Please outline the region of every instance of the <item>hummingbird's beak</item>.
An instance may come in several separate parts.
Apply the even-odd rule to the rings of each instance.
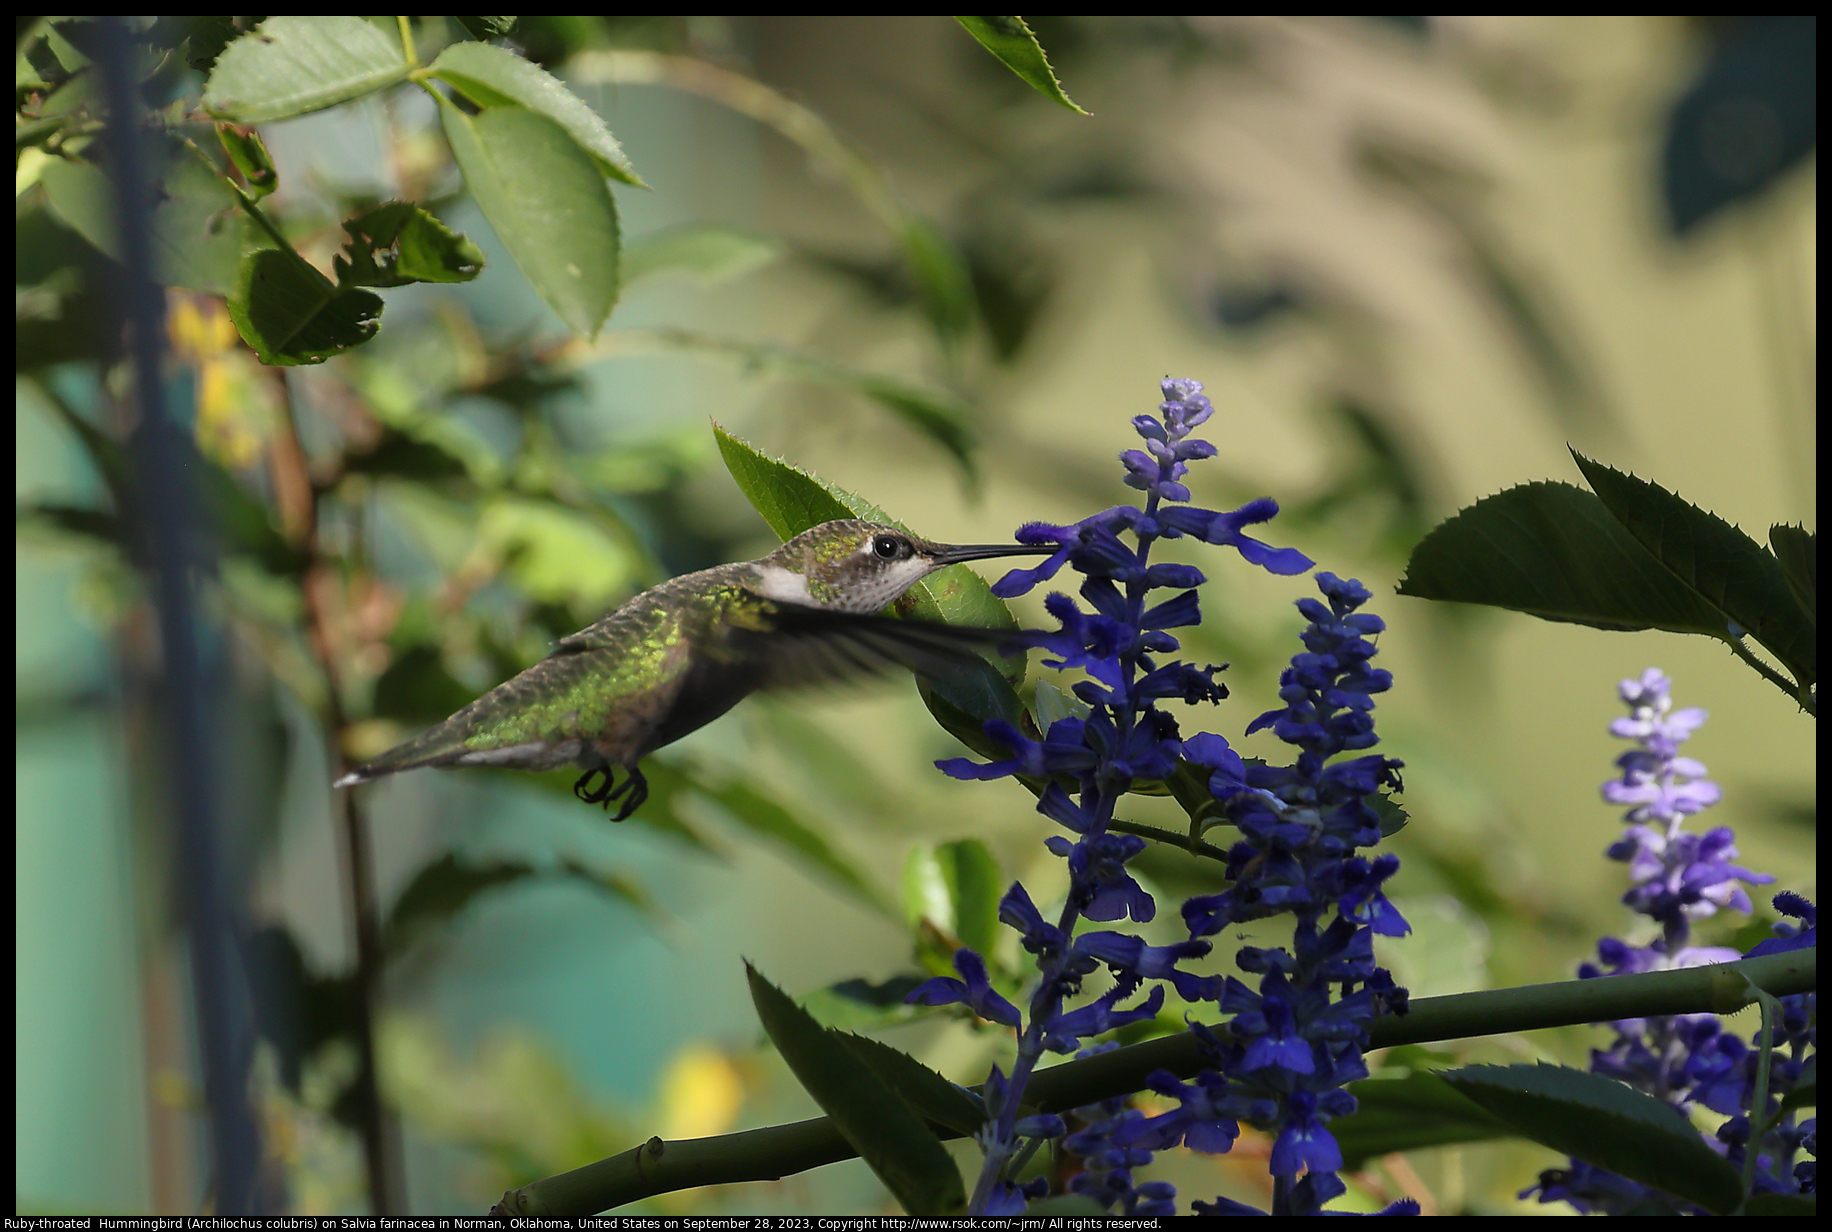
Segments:
[[[955,564],[972,560],[1023,555],[1051,555],[1059,549],[1056,545],[1003,544],[999,545],[943,545],[931,556],[937,567]]]

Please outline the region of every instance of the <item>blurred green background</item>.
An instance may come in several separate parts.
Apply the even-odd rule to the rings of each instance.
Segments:
[[[1071,521],[1128,498],[1115,457],[1168,374],[1206,383],[1220,457],[1191,473],[1196,503],[1221,509],[1267,494],[1285,508],[1265,535],[1373,588],[1395,686],[1378,711],[1386,750],[1408,764],[1396,897],[1417,931],[1384,958],[1415,996],[1569,978],[1600,935],[1623,930],[1622,870],[1601,856],[1621,827],[1596,790],[1612,768],[1616,681],[1658,664],[1711,720],[1688,746],[1725,790],[1709,821],[1736,828],[1745,864],[1815,896],[1811,721],[1714,643],[1658,633],[1616,634],[1392,596],[1412,544],[1453,511],[1518,482],[1579,479],[1565,446],[1656,481],[1757,534],[1772,522],[1815,522],[1816,166],[1746,111],[1704,112],[1699,173],[1671,154],[1687,111],[1752,27],[1664,17],[1406,19],[1032,19],[1082,117],[1048,105],[942,18],[524,19],[517,40],[598,107],[653,191],[617,191],[633,275],[645,239],[719,235],[721,259],[633,279],[597,343],[568,340],[456,187],[425,96],[413,91],[264,128],[282,175],[274,210],[329,246],[352,199],[428,197],[491,258],[474,284],[396,291],[374,344],[284,380],[314,463],[386,428],[466,461],[462,473],[348,485],[320,536],[362,567],[320,581],[353,715],[403,661],[439,667],[393,683],[481,692],[565,632],[667,575],[763,553],[775,542],[719,463],[709,420],[947,542],[999,541],[1026,520]],[[384,904],[440,856],[588,867],[600,878],[531,878],[479,896],[390,964],[381,1026],[384,1086],[404,1115],[406,1184],[414,1212],[482,1210],[504,1189],[636,1145],[814,1114],[760,1037],[739,959],[795,994],[913,970],[902,871],[914,846],[980,837],[1009,877],[1054,887],[1045,825],[1017,785],[951,782],[929,764],[959,752],[902,682],[856,693],[752,701],[676,746],[691,781],[753,784],[838,853],[825,867],[702,792],[677,803],[678,827],[607,823],[552,782],[483,771],[405,776],[366,790]],[[151,638],[140,588],[112,550],[22,515],[17,559],[16,1182],[19,1211],[196,1211],[206,1188],[183,945],[173,929],[148,715],[126,700]],[[224,744],[253,919],[291,932],[309,968],[333,974],[351,963],[324,735],[296,597],[232,557],[222,569],[222,658],[234,682]],[[705,90],[607,80],[607,48],[683,55],[756,78],[821,118],[966,260],[961,312],[924,300],[891,233],[831,165]],[[1232,738],[1270,704],[1310,583],[1187,552],[1210,576],[1191,656],[1231,664],[1232,700],[1182,721]],[[220,303],[178,296],[173,338],[199,369],[199,441],[285,523],[287,497],[263,468],[278,436],[274,379],[221,333]],[[264,1049],[262,1121],[292,1210],[364,1210],[359,1153],[328,1105],[353,1061],[334,1048],[312,1057],[294,1091]],[[22,359],[16,422],[18,504],[95,505],[102,488],[47,395],[99,415],[95,366]],[[1506,1145],[1418,1153],[1368,1182],[1440,1209],[1505,1213],[1549,1154]],[[656,1199],[660,1212],[886,1212],[883,1192],[856,1161],[772,1183]],[[973,475],[921,427],[841,381],[757,358],[769,346],[945,394],[970,410]],[[885,1036],[963,1084],[982,1079],[997,1039],[928,1019]],[[76,239],[27,191],[19,196],[21,304]],[[1251,1142],[1241,1156],[1165,1163],[1185,1196],[1256,1196]],[[1572,1030],[1451,1046],[1463,1058],[1582,1060],[1601,1033]],[[1142,861],[1162,900],[1199,885],[1174,851]],[[354,722],[349,751],[372,754],[413,724]],[[1716,170],[1723,192],[1674,182]],[[1039,621],[1041,592],[1013,607]]]

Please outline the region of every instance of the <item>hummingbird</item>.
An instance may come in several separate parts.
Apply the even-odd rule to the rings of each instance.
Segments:
[[[595,623],[557,642],[549,655],[426,731],[335,780],[339,789],[421,767],[491,766],[545,772],[571,763],[584,769],[573,793],[587,804],[621,804],[612,821],[626,820],[649,795],[638,761],[722,715],[751,692],[839,680],[902,666],[931,673],[971,658],[973,648],[997,645],[1013,631],[899,619],[881,614],[888,605],[934,571],[968,560],[1053,553],[1055,546],[938,544],[891,526],[862,520],[835,520],[807,529],[758,560],[725,564],[678,577],[639,594]],[[617,769],[627,772],[621,785],[613,786]]]

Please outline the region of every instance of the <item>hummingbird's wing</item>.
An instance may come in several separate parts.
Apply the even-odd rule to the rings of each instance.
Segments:
[[[872,615],[861,615],[776,600],[758,599],[753,619],[734,626],[730,635],[735,648],[758,665],[758,688],[785,689],[848,680],[900,667],[934,676],[976,659],[975,650],[992,649],[1016,635],[1017,630],[958,626]]]

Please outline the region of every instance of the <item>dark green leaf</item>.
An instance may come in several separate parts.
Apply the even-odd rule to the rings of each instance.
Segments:
[[[653,907],[645,891],[624,877],[602,873],[569,859],[550,871],[521,861],[503,860],[468,866],[449,854],[423,868],[398,896],[385,927],[385,947],[394,956],[426,931],[449,922],[481,894],[499,887],[526,880],[573,880],[647,912]]]
[[[40,504],[22,512],[22,517],[40,520],[72,534],[96,539],[118,549],[128,549],[125,531],[118,517],[111,512],[56,504]]]
[[[264,363],[287,366],[319,363],[335,354],[368,341],[378,330],[383,301],[369,291],[351,288],[340,289],[290,250],[259,248],[245,254],[227,308],[240,333]]]
[[[212,528],[226,553],[248,557],[277,578],[298,578],[310,562],[306,553],[285,537],[275,523],[272,509],[246,488],[236,477],[208,458],[194,455],[191,464],[198,477],[198,484]]]
[[[1346,1170],[1359,1170],[1370,1160],[1389,1153],[1460,1143],[1482,1141],[1511,1136],[1510,1128],[1432,1073],[1417,1073],[1395,1079],[1367,1079],[1349,1087],[1357,1102],[1356,1112],[1330,1121],[1330,1129],[1342,1150]]]
[[[270,924],[249,935],[243,953],[252,998],[256,1031],[275,1048],[281,1080],[291,1090],[298,1091],[304,1067],[329,1042],[354,1039],[359,1023],[359,1006],[354,973],[329,978],[312,973],[290,931]]]
[[[830,1032],[868,1066],[878,1079],[917,1114],[934,1123],[969,1138],[985,1125],[988,1110],[980,1096],[952,1082],[907,1054],[878,1041],[850,1033]]]
[[[1777,524],[1770,528],[1770,545],[1782,568],[1790,588],[1810,619],[1816,622],[1816,534],[1798,525]]]
[[[804,1008],[824,1026],[849,1030],[879,1029],[912,1021],[916,1015],[916,1009],[906,1003],[906,997],[927,976],[896,976],[879,984],[856,978],[839,982],[811,993],[804,1001]]]
[[[1068,97],[1055,76],[1037,39],[1020,16],[957,16],[956,20],[979,42],[1024,81],[1046,97],[1080,114],[1089,114]]]
[[[385,425],[373,448],[352,455],[347,459],[342,473],[346,475],[366,475],[394,477],[426,483],[436,483],[467,479],[470,473],[463,459],[434,441],[411,435]]]
[[[905,263],[916,288],[925,315],[943,347],[953,347],[965,334],[973,322],[974,298],[972,283],[966,262],[957,249],[924,219],[912,218],[904,226],[902,238]]]
[[[893,1093],[855,1052],[838,1042],[838,1035],[822,1027],[746,963],[752,998],[764,1027],[795,1076],[910,1215],[935,1216],[958,1212],[966,1200],[959,1173],[941,1142],[916,1112]]]
[[[1225,821],[1224,802],[1215,798],[1208,786],[1214,770],[1180,758],[1176,770],[1165,785],[1192,822],[1213,824]]]
[[[1663,488],[1570,451],[1603,505],[1675,578],[1721,614],[1721,618],[1741,626],[1779,658],[1802,686],[1816,682],[1816,636],[1812,620],[1796,600],[1781,562],[1740,529]]]
[[[511,104],[549,118],[565,130],[595,162],[602,173],[634,186],[645,187],[602,118],[581,98],[539,66],[502,47],[482,42],[457,42],[445,48],[429,67],[432,76],[447,83],[483,110]]]
[[[406,202],[391,202],[342,223],[350,238],[346,253],[334,256],[333,263],[339,285],[392,287],[417,282],[455,283],[473,280],[483,269],[484,256],[477,246],[421,208]]]
[[[1710,1149],[1698,1129],[1670,1105],[1609,1078],[1567,1067],[1544,1065],[1473,1066],[1441,1073],[1440,1078],[1522,1135],[1563,1154],[1570,1155],[1721,1214],[1730,1212],[1742,1198],[1741,1180],[1736,1167]]]
[[[445,133],[475,201],[522,272],[569,329],[586,338],[595,337],[610,312],[618,294],[620,233],[615,203],[598,164],[564,127],[546,116],[516,105],[493,106],[469,116],[441,95],[440,106]]]
[[[1379,828],[1383,838],[1391,837],[1405,827],[1409,820],[1409,812],[1384,792],[1375,795],[1367,801],[1379,817]]]
[[[399,653],[377,680],[371,710],[373,717],[391,719],[410,725],[429,725],[441,721],[475,699],[475,691],[455,679],[445,668],[442,656],[436,648],[428,645],[414,645]]]
[[[985,735],[982,725],[995,719],[1019,726],[1023,717],[1022,703],[1004,676],[989,664],[984,671],[964,665],[941,676],[918,676],[918,693],[939,725],[980,756],[1002,758],[1010,756],[1010,750]]]
[[[519,20],[518,16],[454,16],[454,20],[473,38],[483,41],[511,36],[515,30]]]
[[[184,50],[184,58],[188,67],[199,74],[208,75],[227,46],[244,33],[234,16],[205,15],[188,18],[188,35]]]
[[[212,115],[250,125],[311,113],[376,91],[406,79],[409,68],[398,47],[368,22],[352,15],[284,15],[269,17],[254,30],[231,43],[216,60],[203,94],[203,108]]]
[[[1595,495],[1567,483],[1537,482],[1506,490],[1480,501],[1436,526],[1415,548],[1396,593],[1426,599],[1497,606],[1552,620],[1614,630],[1660,629],[1726,638],[1721,615],[1676,579],[1618,522]]]

